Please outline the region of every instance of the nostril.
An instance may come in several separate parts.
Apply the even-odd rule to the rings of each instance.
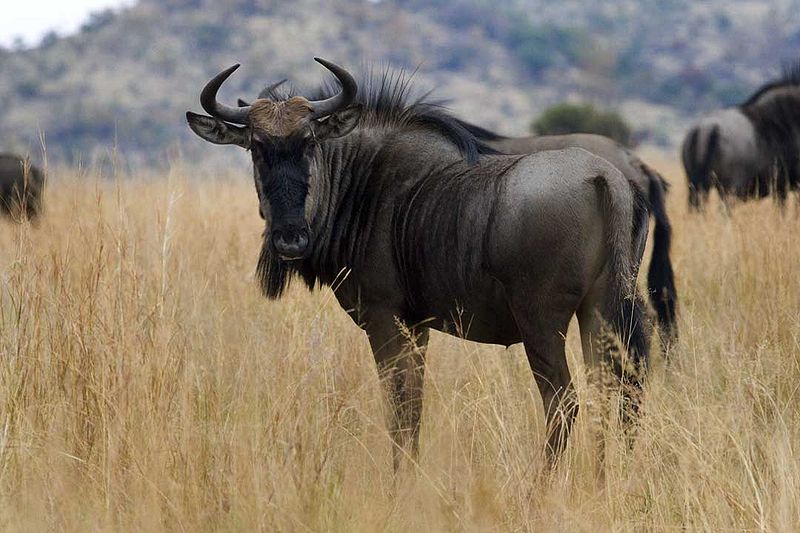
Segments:
[[[307,246],[309,242],[309,236],[307,231],[303,230],[304,231],[299,232],[297,238],[297,244],[301,249],[305,249]]]
[[[279,248],[286,245],[286,240],[282,231],[278,230],[274,230],[272,233],[272,239],[275,246]]]
[[[275,249],[283,255],[294,257],[298,257],[304,253],[307,248],[310,241],[310,236],[307,230],[303,228],[283,228],[272,231],[272,241]]]

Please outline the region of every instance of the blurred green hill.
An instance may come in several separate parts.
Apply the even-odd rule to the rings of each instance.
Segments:
[[[581,2],[453,0],[444,2],[431,0],[293,0],[142,0],[131,9],[95,13],[77,35],[63,37],[48,35],[33,49],[0,49],[0,149],[37,152],[43,133],[49,158],[72,163],[94,161],[116,147],[130,162],[162,162],[176,149],[191,158],[203,157],[209,150],[190,135],[182,117],[187,109],[199,110],[198,90],[211,75],[237,61],[243,65],[222,91],[224,99],[251,98],[265,84],[287,76],[297,86],[313,88],[323,79],[323,70],[311,60],[317,54],[358,72],[387,65],[417,71],[417,86],[451,100],[451,107],[466,118],[509,134],[524,134],[531,119],[549,105],[565,100],[584,100],[620,110],[634,128],[648,132],[650,141],[667,146],[674,144],[688,116],[737,101],[778,70],[781,62],[800,54],[800,4],[796,1],[756,1],[724,0],[701,4],[682,0]]]

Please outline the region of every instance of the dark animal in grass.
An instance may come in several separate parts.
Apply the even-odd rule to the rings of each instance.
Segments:
[[[294,96],[279,100],[261,98],[242,108],[218,103],[217,90],[239,65],[215,75],[201,91],[201,106],[210,116],[186,113],[191,130],[210,143],[236,145],[250,151],[255,169],[257,193],[267,224],[256,273],[266,297],[279,298],[295,275],[310,287],[334,284],[338,302],[367,334],[381,376],[389,389],[396,468],[404,447],[416,452],[422,403],[424,355],[431,328],[477,341],[508,346],[522,341],[544,404],[548,426],[547,451],[555,458],[562,449],[578,407],[565,355],[565,333],[572,315],[578,315],[585,361],[607,361],[622,380],[629,409],[635,411],[648,355],[648,331],[641,300],[636,296],[635,280],[647,234],[647,210],[636,189],[607,161],[578,148],[524,156],[495,155],[439,106],[407,99],[409,84],[402,78],[386,74],[360,87],[344,68],[317,58],[342,84],[339,93],[320,101]]]
[[[669,343],[677,339],[677,325],[676,321],[678,297],[670,255],[672,230],[665,203],[668,186],[667,180],[630,150],[611,138],[602,135],[581,133],[573,134],[518,137],[508,137],[462,120],[460,124],[479,140],[497,151],[508,154],[530,154],[550,150],[558,150],[572,147],[584,149],[605,159],[621,170],[628,180],[637,185],[648,202],[654,221],[653,251],[648,272],[648,291],[665,339]],[[279,97],[275,90],[288,80],[284,79],[267,87],[261,91],[258,98]],[[332,89],[328,87],[316,96],[329,97]],[[238,106],[249,105],[246,101],[239,99]]]
[[[506,137],[467,122],[461,123],[478,138],[500,152],[511,154],[531,154],[549,150],[557,150],[572,147],[584,149],[606,160],[622,171],[626,178],[637,186],[648,202],[654,222],[654,232],[652,256],[648,272],[648,287],[651,303],[656,312],[659,324],[667,340],[673,340],[677,335],[676,315],[678,298],[670,255],[672,231],[664,200],[668,187],[666,180],[631,151],[610,138],[594,134],[574,134],[520,137],[516,138]]]
[[[40,169],[30,163],[28,159],[13,154],[0,154],[0,211],[18,222],[24,219],[35,219],[41,211],[42,205],[42,196],[44,185],[44,175]]]
[[[800,61],[786,68],[782,76],[762,86],[749,98],[738,106],[717,111],[705,117],[687,133],[680,151],[689,187],[689,210],[699,210],[706,204],[712,188],[716,189],[722,200],[727,203],[730,197],[742,200],[752,198],[762,198],[774,193],[780,204],[784,203],[789,191],[797,191],[800,186]]]

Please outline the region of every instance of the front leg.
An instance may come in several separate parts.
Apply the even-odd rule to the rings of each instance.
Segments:
[[[798,200],[800,200],[800,147],[798,147],[798,154],[792,159],[792,163],[790,166],[788,176],[788,188],[789,192],[795,192],[797,196]]]
[[[416,458],[418,447],[419,429],[422,407],[422,396],[424,376],[424,356],[429,336],[429,328],[420,326],[407,328],[392,317],[387,316],[376,322],[369,322],[366,329],[377,366],[380,379],[388,395],[390,407],[389,427],[394,443],[393,458],[394,470],[398,470],[403,455],[410,454],[412,458]]]
[[[779,207],[782,215],[785,214],[786,201],[790,184],[793,179],[795,162],[793,157],[788,161],[779,160],[777,173],[775,179],[775,200]]]

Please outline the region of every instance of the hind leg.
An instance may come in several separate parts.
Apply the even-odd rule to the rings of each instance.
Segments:
[[[574,313],[574,307],[567,303],[549,301],[531,296],[528,291],[509,291],[516,295],[512,300],[512,311],[521,335],[528,360],[544,406],[547,428],[547,452],[549,461],[553,464],[563,452],[575,418],[578,411],[578,403],[567,362],[565,351],[565,338],[569,320]]]
[[[639,410],[641,391],[646,373],[649,350],[649,326],[646,317],[644,303],[638,295],[633,298],[618,299],[609,294],[606,276],[602,276],[587,295],[578,310],[578,316],[583,353],[587,366],[595,366],[601,363],[606,363],[623,385],[622,391],[623,399],[622,413],[623,421],[629,423]]]
[[[688,186],[688,202],[689,212],[696,212],[700,211],[700,202],[699,193],[696,187],[690,182]]]
[[[709,200],[711,185],[710,181],[708,177],[694,176],[689,179],[689,212],[704,212]]]
[[[688,198],[689,212],[703,212],[707,203],[708,203],[710,191],[708,185],[703,183],[699,183],[689,182],[689,193]]]
[[[723,185],[717,180],[714,184],[721,202],[720,203],[720,211],[723,216],[730,217],[732,214],[733,205],[736,197],[735,190],[730,190]]]
[[[776,193],[776,200],[779,207],[782,213],[785,211],[786,201],[788,194],[788,170],[785,174],[779,175],[776,181],[775,189]]]

